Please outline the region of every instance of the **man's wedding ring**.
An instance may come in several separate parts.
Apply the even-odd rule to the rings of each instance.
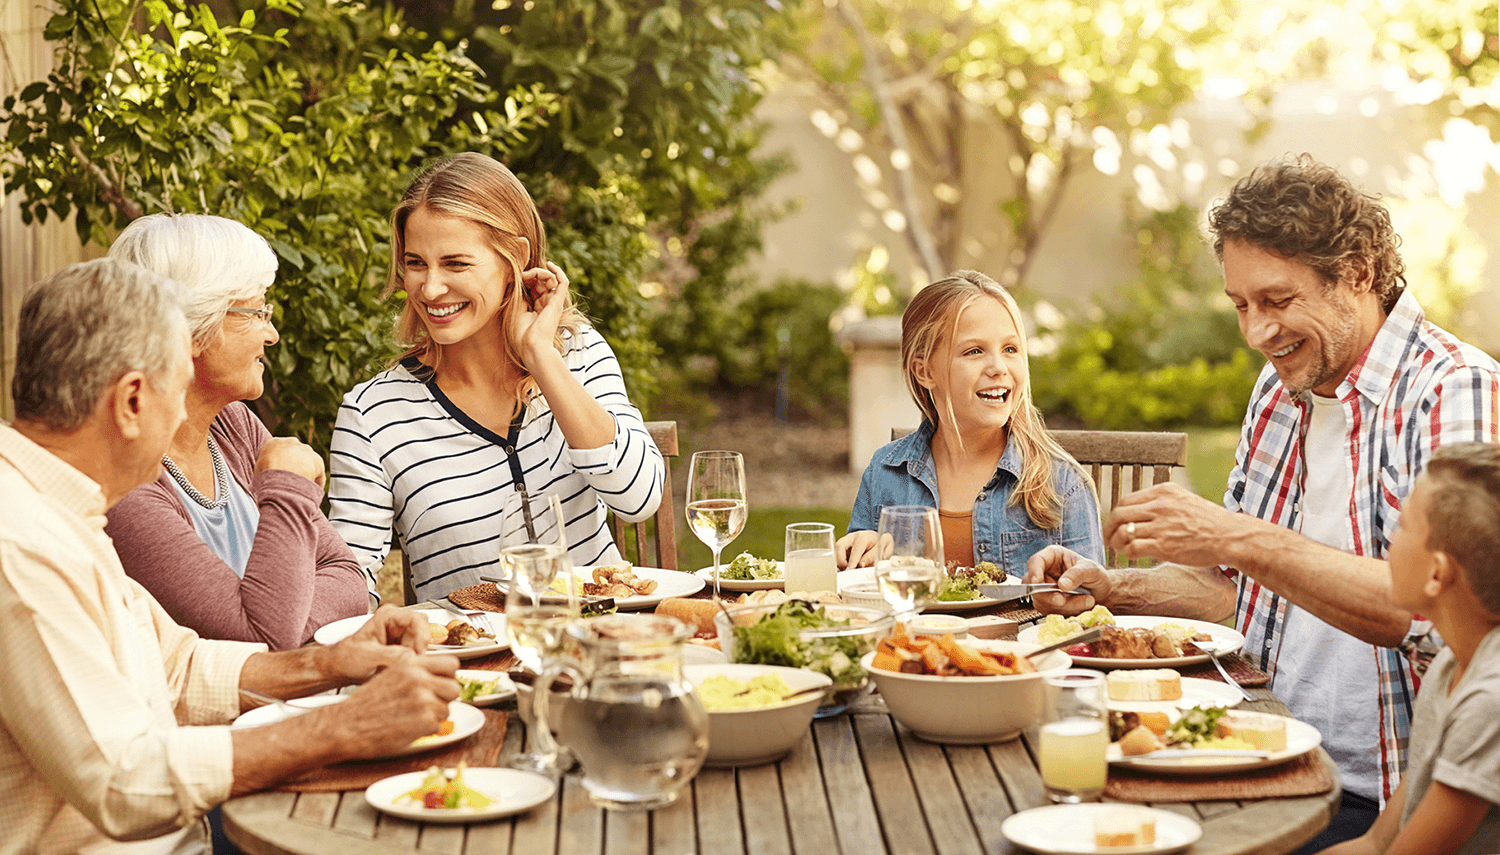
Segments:
[[[1126,524],[1125,531],[1127,538],[1127,542],[1135,540],[1136,530],[1136,523],[1132,521]]]

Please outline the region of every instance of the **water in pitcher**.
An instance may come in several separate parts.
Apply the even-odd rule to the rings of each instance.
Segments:
[[[583,785],[597,801],[610,808],[647,809],[668,805],[700,768],[708,751],[707,714],[701,704],[668,681],[647,681],[637,674],[618,678],[604,677],[591,680],[586,698],[573,698],[559,737],[579,759],[584,771]]]

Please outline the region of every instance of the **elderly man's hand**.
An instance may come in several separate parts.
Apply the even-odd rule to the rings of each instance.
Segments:
[[[1070,591],[1078,587],[1088,588],[1092,594],[1073,595],[1062,593],[1036,593],[1032,595],[1033,605],[1038,611],[1049,614],[1053,613],[1069,616],[1079,614],[1092,608],[1096,603],[1108,601],[1111,584],[1110,577],[1100,565],[1065,547],[1050,545],[1036,553],[1028,560],[1023,578],[1026,583],[1055,582],[1060,588]]]
[[[384,604],[353,635],[329,647],[332,675],[347,683],[359,683],[369,679],[377,671],[405,661],[425,652],[430,638],[427,619],[421,612]]]
[[[344,702],[327,708],[329,731],[336,736],[341,752],[351,759],[379,757],[408,746],[414,739],[437,732],[441,723],[448,717],[449,703],[459,696],[459,687],[454,675],[458,665],[457,657],[445,655],[415,656],[408,649],[395,647],[407,654],[404,660],[386,667],[353,692]]]
[[[1104,531],[1104,541],[1123,558],[1132,559],[1146,557],[1187,566],[1209,566],[1233,562],[1228,552],[1234,535],[1252,522],[1243,515],[1233,513],[1173,483],[1154,486],[1128,495],[1115,505]]]

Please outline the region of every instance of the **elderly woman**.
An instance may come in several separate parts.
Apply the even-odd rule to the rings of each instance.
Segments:
[[[156,214],[133,221],[120,235],[108,253],[178,281],[193,294],[186,313],[192,330],[194,377],[185,397],[186,417],[163,460],[161,477],[131,492],[108,512],[108,529],[125,570],[151,592],[175,620],[209,638],[262,642],[276,650],[300,646],[325,622],[369,612],[369,598],[361,571],[347,546],[320,512],[324,479],[323,458],[296,438],[274,438],[243,402],[263,395],[264,348],[279,341],[264,294],[274,279],[278,260],[265,241],[244,225],[217,216]]]

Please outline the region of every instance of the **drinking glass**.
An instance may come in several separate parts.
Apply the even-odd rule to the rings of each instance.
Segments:
[[[882,509],[877,529],[879,537],[875,565],[875,577],[886,600],[897,614],[908,613],[913,616],[937,597],[945,574],[942,536],[937,508],[922,506],[889,506]]]
[[[1039,763],[1045,789],[1051,801],[1059,803],[1073,803],[1098,800],[1105,786],[1107,771],[1106,750],[1109,742],[1104,674],[1095,671],[1073,669],[1044,677],[1045,704],[1039,736]]]
[[[783,574],[785,590],[789,593],[796,591],[802,592],[837,591],[837,567],[834,555],[834,527],[829,523],[793,523],[786,526]]]
[[[503,575],[509,580],[506,595],[507,636],[513,652],[525,667],[538,674],[564,650],[566,624],[579,614],[577,587],[568,553],[560,501],[556,495],[532,496],[518,493],[508,498],[502,524],[505,546],[499,551]],[[511,766],[558,775],[571,765],[571,758],[559,750],[542,750],[517,754],[511,761]],[[562,580],[559,591],[553,583]]]
[[[693,454],[688,478],[686,516],[690,529],[713,553],[714,597],[720,596],[720,562],[723,548],[737,537],[745,525],[748,513],[745,495],[745,481],[743,457],[740,453],[728,451],[702,451]]]

